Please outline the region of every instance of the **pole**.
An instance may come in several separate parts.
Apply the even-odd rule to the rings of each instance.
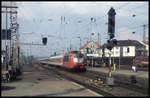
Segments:
[[[116,13],[114,9],[113,8],[112,6],[108,13],[109,17],[108,15],[108,34],[110,38],[109,37],[109,41],[112,41],[110,40],[114,38],[115,28],[115,17]],[[111,50],[113,47],[112,43],[110,43],[108,42],[109,45],[107,45],[111,48],[107,48],[110,50],[109,57],[109,76],[107,80],[107,84],[110,85],[114,85],[114,79],[111,75]]]
[[[71,39],[70,41],[70,52],[72,48],[71,45]]]
[[[81,47],[81,36],[80,38],[80,49]]]
[[[17,24],[16,37],[17,42],[16,40],[17,43],[16,43],[16,47],[18,51],[17,50],[18,57],[17,55],[18,59],[18,64],[17,64],[20,69],[20,60],[19,62],[20,56],[19,57],[20,53],[20,48],[19,44],[17,44],[19,42],[19,33],[18,28],[19,30],[19,24]]]
[[[81,37],[76,37],[80,39],[80,45],[79,50],[81,47]]]
[[[120,69],[120,55],[119,57],[119,71]]]
[[[93,67],[93,55],[92,57],[92,69]]]
[[[109,55],[109,77],[111,77],[111,53]],[[111,52],[111,50],[109,51]]]
[[[146,34],[145,30],[146,26],[144,23],[143,28],[143,42],[145,42],[145,34],[146,36],[145,32]]]
[[[27,56],[26,61],[28,65],[28,59],[29,61],[28,56],[28,47],[27,50],[27,54],[26,58]]]
[[[6,48],[6,52],[5,56],[7,56],[5,58],[6,70],[8,70],[8,64],[7,66],[8,62],[7,63],[8,60],[8,56],[7,51],[8,53],[7,49],[8,51],[7,38],[7,21],[8,23],[7,18],[7,14],[9,13],[6,13],[6,36],[5,42]],[[7,12],[7,6],[6,8],[6,12]]]
[[[98,35],[98,44],[100,42],[99,39],[99,32]]]

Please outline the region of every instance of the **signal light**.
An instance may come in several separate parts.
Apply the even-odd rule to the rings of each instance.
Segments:
[[[106,49],[112,50],[113,47],[110,45],[105,46],[108,48]]]
[[[116,13],[114,9],[113,8],[113,7],[109,10],[108,15],[108,34],[110,35],[110,39],[112,39],[116,36],[114,36],[115,30],[115,17]]]
[[[118,40],[114,39],[112,40],[114,45],[117,45],[117,41]]]
[[[108,43],[106,47],[107,49],[112,50],[113,46],[113,44],[111,40],[107,40],[107,44]]]
[[[112,50],[112,49],[116,44],[117,46],[117,40],[115,39],[111,40],[107,40],[107,44],[108,43],[106,47],[107,49]]]
[[[45,46],[47,43],[47,38],[45,37],[43,39],[42,37],[42,42]]]
[[[114,33],[112,34],[111,32],[110,37],[110,39],[113,39],[114,37]]]

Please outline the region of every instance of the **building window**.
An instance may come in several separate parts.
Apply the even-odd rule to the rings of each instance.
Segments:
[[[127,48],[127,53],[129,53],[129,48]]]
[[[120,52],[116,51],[116,55],[117,54]]]

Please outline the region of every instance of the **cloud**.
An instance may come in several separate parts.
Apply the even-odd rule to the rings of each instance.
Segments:
[[[31,7],[23,5],[21,6],[19,6],[18,11],[18,18],[24,20],[25,21],[29,21],[34,19],[32,18],[36,18],[36,16],[33,9],[31,9]]]

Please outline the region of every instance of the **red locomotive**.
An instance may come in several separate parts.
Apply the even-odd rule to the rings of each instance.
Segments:
[[[50,57],[49,59],[45,60],[41,60],[43,64],[44,63],[45,63],[53,65],[59,66],[69,69],[76,71],[74,70],[85,71],[86,71],[84,60],[84,58],[83,54],[79,53],[81,52],[75,51],[71,51],[73,52],[66,53],[65,55]]]

